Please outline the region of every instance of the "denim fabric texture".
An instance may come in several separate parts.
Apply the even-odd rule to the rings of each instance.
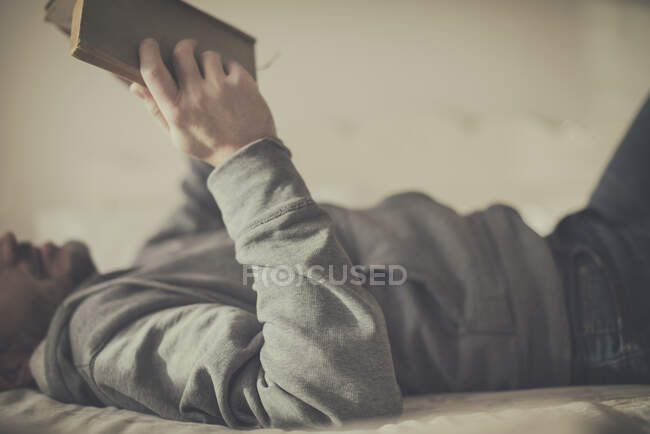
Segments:
[[[563,275],[573,344],[572,384],[650,383],[650,98],[648,98],[617,150],[597,186],[586,209],[565,217],[548,238],[554,255]]]

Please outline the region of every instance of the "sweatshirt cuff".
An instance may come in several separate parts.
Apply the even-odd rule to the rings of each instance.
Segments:
[[[235,240],[244,231],[291,210],[311,202],[311,196],[302,178],[291,161],[291,153],[279,138],[265,137],[243,147],[237,151],[221,165],[214,169],[207,180],[207,185],[222,213],[223,220],[230,235]]]

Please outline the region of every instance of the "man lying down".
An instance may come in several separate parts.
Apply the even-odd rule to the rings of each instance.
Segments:
[[[513,209],[499,205],[463,216],[419,193],[393,195],[373,208],[353,210],[314,202],[287,149],[277,136],[270,111],[251,76],[237,63],[223,62],[215,51],[195,54],[192,40],[179,41],[174,54],[175,80],[162,62],[157,43],[149,39],[141,43],[141,69],[147,87],[132,86],[180,149],[194,159],[184,184],[185,202],[143,248],[132,268],[98,275],[86,247],[80,243],[35,247],[7,233],[0,243],[0,312],[3,390],[36,384],[41,391],[63,402],[116,407],[160,415],[165,418],[221,424],[239,428],[337,424],[350,419],[399,414],[403,396],[422,393],[495,390],[583,384],[649,383],[650,319],[650,103],[646,102],[605,172],[586,209],[564,218],[550,237],[542,238],[530,229]]]

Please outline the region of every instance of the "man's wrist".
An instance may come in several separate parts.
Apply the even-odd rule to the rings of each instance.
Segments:
[[[214,151],[211,155],[204,159],[201,160],[205,162],[216,168],[222,164],[239,149],[241,149],[237,147],[228,145],[221,147]]]
[[[221,146],[217,149],[209,156],[202,160],[211,165],[216,168],[222,165],[226,161],[234,154],[238,151],[254,143],[266,140],[271,140],[277,142],[282,143],[282,141],[274,135],[269,135],[265,136],[262,136],[256,139],[248,141],[244,144],[239,146],[233,145],[227,145]]]

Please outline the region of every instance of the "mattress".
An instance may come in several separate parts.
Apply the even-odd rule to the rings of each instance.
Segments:
[[[554,434],[605,433],[650,433],[650,386],[630,385],[599,386],[536,389],[517,391],[425,395],[405,398],[405,411],[401,417],[354,422],[335,428],[315,432],[376,433],[500,433],[550,433]],[[21,389],[0,393],[0,433],[57,433],[110,434],[227,433],[236,431],[225,427],[165,420],[154,416],[113,408],[99,408],[59,403],[34,390]],[[259,433],[284,432],[277,429],[262,429]]]

